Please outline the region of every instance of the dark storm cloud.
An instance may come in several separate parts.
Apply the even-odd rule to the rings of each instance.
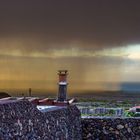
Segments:
[[[131,43],[140,43],[140,10],[139,11],[140,4],[140,0],[113,0],[97,0],[87,1],[83,0],[77,1],[67,1],[63,0],[55,1],[51,0],[51,1],[42,0],[42,1],[33,0],[27,1],[22,1],[8,0],[6,1],[0,1],[0,34],[1,38],[18,38],[16,37],[25,38],[29,38],[30,42],[32,42],[37,39],[41,42],[53,43],[66,44],[70,42],[77,41],[84,43],[89,45],[84,45],[84,47],[94,44],[94,48],[102,47],[119,46]],[[44,48],[51,45],[40,45],[39,47]],[[63,45],[57,45],[62,46]]]

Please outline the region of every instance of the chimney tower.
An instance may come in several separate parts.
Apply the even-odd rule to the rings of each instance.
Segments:
[[[65,70],[59,70],[58,73],[59,77],[59,81],[58,85],[59,85],[58,93],[58,97],[57,101],[63,102],[67,100],[67,85],[68,85],[67,81],[67,77],[68,73],[67,72],[69,71]]]

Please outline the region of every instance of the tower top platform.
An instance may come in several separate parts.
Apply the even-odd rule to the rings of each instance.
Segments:
[[[58,70],[59,73],[57,74],[68,74],[68,70]]]

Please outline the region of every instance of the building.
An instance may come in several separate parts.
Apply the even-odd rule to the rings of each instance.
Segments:
[[[67,85],[68,85],[67,81],[67,77],[68,73],[67,72],[69,71],[65,70],[59,70],[58,73],[59,77],[59,81],[58,86],[59,84],[58,91],[58,96],[57,101],[62,102],[63,102],[67,100]]]

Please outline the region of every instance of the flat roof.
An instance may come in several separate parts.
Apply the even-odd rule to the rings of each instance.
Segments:
[[[55,110],[66,108],[66,106],[53,106],[41,105],[37,105],[37,109],[41,111],[42,112],[54,111]]]

